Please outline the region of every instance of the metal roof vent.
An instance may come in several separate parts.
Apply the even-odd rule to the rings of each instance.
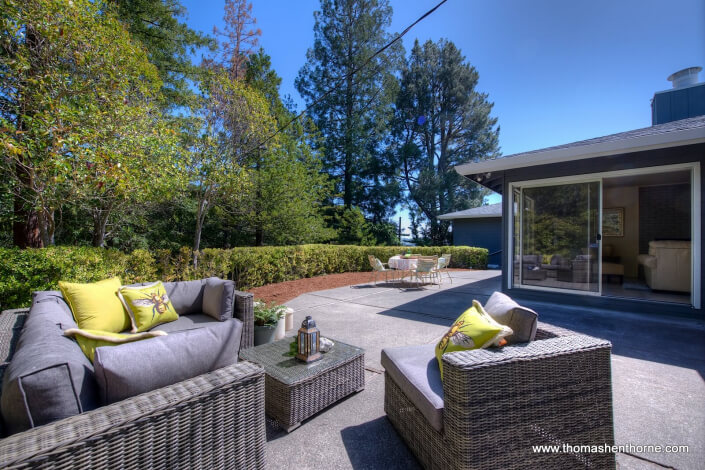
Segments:
[[[702,69],[702,67],[697,66],[683,69],[670,75],[667,79],[672,82],[674,89],[681,88],[697,84],[698,82],[698,74]]]

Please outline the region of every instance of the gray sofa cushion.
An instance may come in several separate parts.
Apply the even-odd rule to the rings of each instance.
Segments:
[[[35,293],[30,312],[18,341],[14,355],[4,374],[0,402],[4,422],[8,433],[15,433],[99,407],[99,393],[93,372],[93,366],[83,353],[76,342],[63,336],[63,329],[76,327],[67,304],[54,292]]]
[[[239,320],[233,319],[223,322],[211,322],[203,327],[169,334],[170,335],[109,347],[100,347],[96,349],[94,361],[96,378],[99,385],[103,402],[110,403],[163,387],[236,363],[240,344],[242,324]]]
[[[215,323],[219,323],[219,321],[207,315],[199,313],[190,315],[180,316],[177,320],[170,322],[158,325],[151,329],[150,331],[159,330],[169,333],[189,330],[206,326]]]
[[[203,305],[202,312],[221,322],[233,317],[233,312],[235,285],[234,281],[219,279],[221,278],[213,277],[205,280],[203,296]]]
[[[495,291],[484,306],[485,311],[501,324],[509,326],[513,330],[513,334],[507,337],[508,344],[512,344],[533,341],[535,338],[537,327],[537,313],[530,309],[521,306],[508,296],[500,292]]]
[[[427,345],[409,346],[383,349],[381,355],[381,363],[386,371],[409,399],[419,409],[430,425],[440,432],[443,428],[443,419],[444,397],[443,389],[438,362],[435,356],[435,344],[425,344]]]
[[[165,282],[164,286],[168,296],[178,315],[187,315],[201,312],[203,304],[203,293],[205,280],[195,280],[192,281]]]

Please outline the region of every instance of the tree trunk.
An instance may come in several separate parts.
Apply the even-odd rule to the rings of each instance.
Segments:
[[[35,211],[26,209],[25,204],[21,197],[15,194],[14,203],[13,240],[13,244],[20,248],[43,248],[43,243],[40,234],[38,215]]]
[[[255,246],[263,246],[263,230],[261,227],[257,227],[255,231]]]
[[[198,268],[197,267],[198,261],[198,252],[200,248],[200,243],[203,225],[205,218],[208,201],[206,199],[202,199],[199,203],[198,207],[197,216],[197,221],[193,247],[193,261],[194,269]]]
[[[15,167],[15,172],[18,183],[17,191],[14,196],[13,244],[21,248],[40,248],[44,246],[42,242],[39,217],[37,212],[27,205],[26,201],[22,196],[22,192],[31,187],[31,176],[18,161]],[[21,112],[17,116],[17,131],[23,131],[26,127],[22,116],[32,109],[30,98],[22,94],[19,98]],[[26,26],[26,42],[30,51],[37,51],[39,42],[35,28],[31,25]],[[32,57],[28,73],[29,77],[35,76],[37,72],[36,57]]]
[[[353,80],[352,76],[349,72],[346,79],[345,118],[346,121],[345,126],[346,129],[344,155],[344,185],[343,196],[345,208],[350,209],[353,205],[352,182],[353,161],[352,148],[352,130],[353,108]],[[348,39],[347,58],[351,69],[353,60],[352,40]]]
[[[109,216],[109,210],[93,209],[93,220],[94,224],[92,238],[92,245],[95,247],[104,247],[105,243],[105,236],[107,223]]]
[[[43,208],[38,214],[38,219],[39,231],[43,247],[46,247],[54,245],[54,234],[55,230],[54,217],[54,210]]]

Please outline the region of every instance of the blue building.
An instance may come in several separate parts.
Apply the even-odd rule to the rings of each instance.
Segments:
[[[497,268],[501,266],[502,234],[502,203],[490,205],[454,212],[438,216],[438,220],[448,220],[452,221],[453,246],[471,246],[485,248],[489,251],[488,265],[492,268]]]

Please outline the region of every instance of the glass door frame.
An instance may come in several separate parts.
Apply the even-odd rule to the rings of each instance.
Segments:
[[[511,195],[512,200],[509,204],[510,210],[510,216],[508,221],[509,249],[507,250],[511,257],[507,264],[507,277],[508,283],[507,288],[512,288],[594,296],[602,296],[602,220],[603,202],[602,177],[595,175],[583,175],[514,182],[510,182],[507,193]],[[575,184],[581,183],[598,183],[598,208],[597,221],[598,225],[597,270],[597,291],[589,291],[585,290],[553,287],[523,284],[522,276],[523,270],[521,264],[523,257],[523,225],[521,217],[519,223],[519,240],[514,240],[514,200],[515,190],[519,192],[519,204],[518,211],[523,219],[524,213],[524,205],[523,189]],[[518,285],[514,285],[514,249],[517,242],[519,243],[519,257],[520,261]]]
[[[507,271],[507,283],[506,288],[528,289],[528,286],[513,286],[513,232],[514,228],[513,195],[514,188],[527,187],[535,185],[541,186],[563,183],[593,181],[598,179],[647,174],[684,170],[689,170],[691,174],[691,238],[692,242],[691,257],[691,304],[693,308],[700,309],[702,301],[701,296],[701,279],[702,274],[701,245],[700,231],[702,226],[701,209],[702,188],[701,183],[701,166],[699,161],[644,167],[622,170],[617,170],[587,174],[580,177],[570,176],[549,178],[545,179],[508,182],[507,194],[511,195],[512,201],[508,205],[510,218],[508,218],[506,235],[507,241],[506,251],[512,258],[508,256]],[[572,294],[595,295],[592,293],[581,291],[568,291]],[[600,203],[602,206],[602,194],[600,194]],[[601,282],[601,261],[600,263],[600,284]],[[556,289],[541,288],[547,290],[556,291]],[[603,220],[600,213],[600,225]],[[600,258],[602,246],[600,241]],[[563,289],[562,292],[569,293]]]

